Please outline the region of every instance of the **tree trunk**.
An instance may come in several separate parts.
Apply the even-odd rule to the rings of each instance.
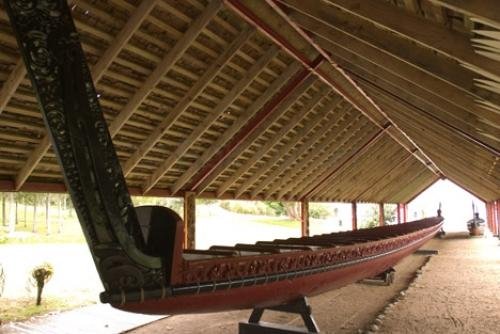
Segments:
[[[24,227],[27,227],[27,211],[28,203],[27,198],[25,195],[24,202]]]
[[[6,195],[4,194],[2,194],[2,220],[3,226],[7,226],[6,211]]]
[[[45,207],[45,216],[46,230],[46,234],[49,235],[51,234],[51,231],[50,226],[51,228],[49,216],[50,210],[50,197],[49,193],[46,194]]]
[[[9,221],[8,228],[9,234],[11,234],[15,232],[16,219],[15,202],[14,204],[15,200],[14,193],[12,192],[10,193],[9,194],[9,203],[10,201],[9,210]]]
[[[41,305],[41,301],[42,293],[44,287],[44,283],[42,282],[37,284],[37,295],[36,304],[37,306]]]
[[[18,196],[14,196],[15,206],[15,225],[17,226],[19,221],[18,212]]]
[[[36,227],[37,209],[37,198],[38,198],[37,194],[34,194],[34,202],[33,207],[34,205],[33,211],[33,215],[32,232],[35,233],[36,233]]]

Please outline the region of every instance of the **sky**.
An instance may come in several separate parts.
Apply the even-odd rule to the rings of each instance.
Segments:
[[[442,215],[445,219],[444,227],[445,231],[467,231],[466,222],[471,219],[473,215],[472,208],[472,203],[474,203],[476,210],[481,218],[486,219],[486,208],[484,203],[479,199],[448,180],[439,180],[408,204],[408,220],[410,221],[428,216],[435,216],[440,201],[442,205]]]

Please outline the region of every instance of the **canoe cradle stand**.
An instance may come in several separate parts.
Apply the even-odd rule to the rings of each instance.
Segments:
[[[249,318],[248,322],[239,322],[239,334],[299,334],[320,333],[319,329],[312,315],[312,310],[305,296],[301,298],[286,304],[272,307],[260,308],[254,308]],[[302,328],[285,325],[266,322],[261,322],[260,320],[265,310],[276,311],[286,313],[297,314],[301,316],[307,330],[305,332]]]

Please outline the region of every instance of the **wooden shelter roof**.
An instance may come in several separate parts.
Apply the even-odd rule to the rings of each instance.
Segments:
[[[438,179],[446,177],[486,201],[500,198],[500,6],[496,1],[476,0],[327,0],[206,1],[202,0],[69,0],[76,25],[129,187],[134,194],[177,195],[193,191],[201,197],[282,200],[405,202]],[[0,190],[62,190],[62,175],[45,130],[42,118],[2,4],[0,13]]]

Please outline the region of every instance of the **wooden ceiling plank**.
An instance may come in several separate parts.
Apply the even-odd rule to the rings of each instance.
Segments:
[[[348,59],[353,64],[361,66],[380,78],[386,80],[390,75],[392,82],[406,82],[402,87],[407,87],[412,93],[414,89],[410,89],[410,86],[420,90],[419,96],[425,96],[427,101],[435,101],[434,104],[446,110],[453,110],[453,114],[465,119],[469,120],[471,115],[476,115],[487,120],[487,125],[500,127],[500,115],[490,112],[485,111],[478,107],[472,96],[467,91],[467,94],[446,82],[436,78],[388,54],[384,54],[375,48],[363,44],[353,39],[341,39],[348,36],[337,33],[332,29],[333,34],[330,34],[328,40],[323,37],[315,37],[316,42],[334,55],[338,55],[344,59]],[[343,40],[349,40],[345,44]]]
[[[475,157],[471,162],[476,162],[480,157],[474,154],[473,150],[465,157],[463,153],[466,145],[471,145],[466,142],[464,144],[462,138],[453,138],[453,135],[449,140],[447,136],[437,137],[431,133],[440,131],[434,128],[434,125],[420,118],[411,117],[408,113],[403,116],[406,121],[400,120],[407,130],[413,133],[423,133],[421,129],[425,129],[426,136],[419,136],[419,142],[424,146],[429,148],[429,152],[445,166],[448,166],[447,169],[453,168],[454,171],[459,171],[463,176],[471,177],[472,183],[477,185],[476,188],[483,188],[498,189],[499,185],[498,182],[499,178],[489,175],[485,169],[488,166],[483,162],[477,163],[477,166],[471,164],[470,156]],[[391,112],[400,114],[405,111],[405,108],[399,108]],[[481,166],[481,171],[478,171],[478,166]]]
[[[439,85],[439,81],[443,81],[452,86],[457,90],[465,92],[474,97],[484,98],[500,106],[500,95],[494,95],[477,88],[472,79],[475,73],[448,58],[436,56],[432,50],[416,47],[411,41],[404,39],[395,39],[391,32],[381,29],[374,29],[372,25],[354,16],[339,11],[335,17],[330,17],[331,21],[323,21],[317,18],[319,10],[303,6],[304,7],[293,7],[294,11],[289,14],[292,19],[305,29],[334,43],[340,44],[343,48],[349,48],[362,57],[369,57],[377,63],[392,68],[395,73],[402,72],[407,76],[411,75],[420,78],[417,83],[423,80],[423,88],[432,84]],[[428,76],[422,76],[423,71]],[[452,89],[447,92],[453,93]]]
[[[283,81],[275,81],[272,85],[276,85],[274,90],[268,89],[270,93],[265,99],[271,98],[253,118],[222,148],[206,163],[194,179],[191,185],[191,190],[196,190],[198,194],[203,191],[225,170],[236,160],[239,155],[243,152],[282,115],[277,110],[279,105],[288,103],[287,100],[296,100],[296,96],[302,95],[316,80],[306,68],[298,72],[299,63],[294,62],[287,71],[292,70],[297,71],[294,76],[287,80]],[[276,95],[272,92],[281,87],[283,88]],[[290,77],[290,73],[285,73],[281,76],[284,78]]]
[[[103,54],[104,59],[100,59],[92,69],[91,72],[94,82],[97,83],[109,66],[117,56],[134,33],[140,26],[144,20],[149,14],[159,0],[149,0],[142,3],[134,14],[118,34],[116,39]],[[17,174],[15,178],[15,189],[19,190],[26,181],[39,162],[47,152],[51,144],[47,134],[30,155],[23,167]],[[23,70],[19,70],[19,75],[23,74],[21,80],[26,76],[26,69],[22,66]]]
[[[257,162],[277,143],[292,129],[311,111],[315,108],[315,107],[328,92],[323,85],[323,88],[304,104],[298,112],[271,138],[267,140],[263,147],[260,148],[233,173],[217,190],[217,194],[222,194],[235,182]],[[293,102],[287,105],[283,104],[279,106],[279,113],[283,114],[295,103]]]
[[[493,1],[471,0],[428,0],[435,4],[452,10],[462,14],[470,17],[474,21],[480,22],[491,26],[497,28],[495,29],[500,29],[500,13],[497,2]]]
[[[184,96],[160,123],[150,134],[146,140],[142,142],[139,147],[127,161],[123,164],[123,171],[126,177],[133,169],[148,153],[155,144],[163,137],[170,127],[190,105],[192,101],[196,99],[236,52],[251,36],[254,30],[250,28],[244,30],[204,73],[195,83]]]
[[[370,179],[369,175],[378,174],[381,170],[380,165],[386,164],[386,160],[391,159],[393,155],[400,153],[400,147],[396,145],[387,135],[371,147],[369,151],[356,155],[354,159],[343,165],[335,172],[335,176],[325,181],[317,190],[314,196],[347,199],[351,200],[355,197],[353,193],[359,192],[365,181]],[[364,182],[357,182],[360,178]]]
[[[185,183],[190,183],[195,174],[202,170],[216,154],[220,152],[220,148],[227,144],[230,139],[239,137],[238,133],[243,129],[244,125],[248,123],[252,119],[258,117],[257,114],[269,99],[278,92],[279,88],[283,85],[299,70],[300,66],[297,62],[293,62],[278,78],[276,78],[266,90],[236,121],[229,130],[225,131],[212,145],[209,149],[205,151],[201,157],[194,163],[191,166],[182,176],[178,178],[173,188],[178,190],[185,186]],[[213,175],[207,179],[207,185],[211,183],[218,175]]]
[[[393,100],[397,100],[401,104],[406,105],[417,113],[426,115],[431,119],[463,137],[467,140],[481,148],[496,155],[500,155],[500,150],[497,148],[500,140],[500,130],[491,128],[486,125],[477,125],[473,128],[475,122],[470,120],[470,117],[464,121],[449,116],[448,112],[442,113],[428,105],[423,105],[406,94],[404,88],[400,85],[390,87],[382,82],[376,77],[368,78],[371,76],[366,73],[356,73],[348,71],[359,82],[363,82],[372,87],[372,89],[391,97]],[[481,132],[490,135],[486,138],[481,138]],[[379,80],[374,84],[373,80]]]
[[[253,117],[264,105],[284,81],[278,82],[283,79],[287,80],[298,68],[298,64],[295,63],[296,66],[291,66],[292,71],[287,70],[283,77],[276,79],[266,92],[257,99],[230,128],[226,131],[212,144],[210,148],[206,150],[200,158],[194,163],[191,166],[182,176],[178,178],[172,189],[172,193],[176,193],[188,183],[189,179],[195,175],[212,158],[216,155],[220,148],[227,144],[228,141]],[[277,115],[280,111],[274,111]]]
[[[362,146],[350,155],[337,167],[333,170],[328,172],[326,175],[322,175],[318,178],[319,182],[316,182],[313,188],[304,195],[303,198],[310,198],[322,189],[326,183],[336,175],[341,168],[345,166],[358,156],[363,154],[371,147],[381,139],[384,135],[389,126],[384,127],[386,128],[381,129]]]
[[[331,112],[337,101],[332,101],[321,108],[320,114],[323,115],[323,122],[320,123],[321,119],[317,119],[316,123],[321,127],[312,133],[310,132],[315,128],[309,124],[302,128],[284,145],[263,165],[259,167],[257,171],[252,174],[238,189],[235,193],[237,198],[246,191],[249,187],[253,186],[251,193],[251,197],[255,197],[268,185],[276,179],[291,163],[295,162],[298,158],[322,139],[324,135],[332,129],[338,121],[338,118]],[[261,176],[265,174],[268,170],[275,166],[279,166],[261,181],[256,183]],[[307,138],[300,146],[297,146],[298,142]],[[284,158],[289,153],[288,157]],[[310,134],[309,138],[306,137]],[[281,159],[283,160],[278,164]]]
[[[356,196],[354,200],[355,202],[359,201],[362,197],[374,187],[382,181],[387,179],[390,175],[394,174],[397,170],[401,168],[401,166],[407,163],[413,156],[414,155],[408,154],[403,157],[403,158],[396,161],[395,162],[391,168],[386,171],[383,175],[378,178],[373,182],[366,186],[364,190]]]
[[[351,112],[341,118],[332,131],[339,129],[332,137],[329,143],[324,147],[320,147],[320,151],[312,150],[297,163],[292,166],[290,171],[278,179],[276,181],[272,188],[278,191],[275,197],[278,198],[282,198],[295,183],[294,181],[303,183],[306,178],[302,175],[311,164],[317,167],[321,166],[328,158],[337,152],[337,149],[345,145],[348,140],[352,138],[346,134],[346,129],[349,129],[356,121],[359,116],[358,112]],[[268,193],[264,197],[269,198],[272,194]],[[353,131],[352,133],[357,133]]]
[[[306,168],[303,173],[297,175],[291,180],[283,186],[283,193],[282,197],[287,194],[295,194],[301,198],[307,192],[315,186],[316,175],[321,175],[324,173],[345,156],[353,147],[357,146],[357,142],[353,143],[349,143],[352,140],[356,141],[358,139],[361,143],[369,139],[364,137],[370,136],[374,129],[373,124],[367,120],[361,119],[362,125],[356,129],[351,129],[354,123],[358,124],[359,119],[356,121],[351,119],[352,116],[356,119],[355,113],[351,113],[349,118],[345,119],[349,122],[350,120],[351,124],[346,124],[339,133],[338,137],[342,138],[335,149],[330,154],[325,150],[323,162],[318,164],[312,162],[309,165],[309,169]],[[347,147],[348,142],[350,145]]]
[[[217,13],[221,9],[222,4],[219,0],[215,0],[209,4],[203,12],[191,23],[188,29],[185,33],[175,45],[163,58],[153,71],[148,77],[139,90],[137,90],[124,107],[109,126],[109,130],[112,137],[114,137],[135,111],[147,97],[152,89],[160,82],[162,77],[170,70],[173,64],[178,61],[203,29]]]
[[[468,38],[458,33],[420,17],[405,12],[392,5],[376,1],[342,0],[328,0],[328,3],[370,22],[379,27],[383,27],[404,38],[408,38],[418,44],[431,49],[464,64],[481,70],[500,80],[500,68],[497,63],[485,57],[479,56],[474,51]],[[322,6],[323,19],[327,19],[332,14],[329,10],[329,6]]]
[[[201,135],[212,125],[215,120],[220,117],[242,92],[251,84],[254,79],[268,64],[279,52],[278,48],[275,46],[271,46],[266,53],[257,60],[248,71],[242,79],[235,84],[231,90],[219,103],[208,117],[196,127],[193,131],[157,169],[148,179],[144,184],[144,191],[145,193],[154,187],[156,184],[163,176],[182,156]]]
[[[418,149],[419,155],[415,155],[420,159],[423,159],[422,163],[434,173],[438,174],[442,174],[437,165],[431,161],[429,157],[416,144],[413,140],[409,137],[395,124],[388,118],[387,114],[376,105],[354,81],[331,60],[326,52],[316,45],[304,31],[290,19],[290,18],[275,2],[275,0],[266,0],[266,3],[282,18],[308,43],[319,52],[322,57],[328,60],[327,64],[328,68],[326,72],[322,70],[311,69],[313,73],[326,83],[347,100],[380,128],[384,128],[385,124],[381,124],[376,119],[381,117],[386,120],[413,146]],[[292,56],[303,63],[306,67],[310,67],[310,62],[306,56],[295,48],[285,39],[251,10],[241,3],[234,0],[225,0],[225,4],[240,15],[246,20],[257,27],[265,34],[288,52]],[[405,145],[398,137],[389,132],[390,136],[409,152],[413,152],[413,150]],[[311,3],[305,2],[300,2],[303,6]]]

